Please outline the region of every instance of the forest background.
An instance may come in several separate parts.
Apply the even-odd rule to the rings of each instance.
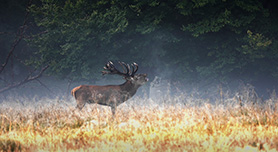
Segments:
[[[73,87],[72,83],[86,82],[90,84],[94,84],[104,79],[116,79],[116,77],[103,77],[100,72],[107,61],[123,61],[127,63],[135,62],[139,64],[139,73],[148,73],[151,80],[158,76],[170,82],[176,88],[185,89],[194,86],[208,90],[215,85],[228,88],[235,88],[242,84],[251,84],[259,94],[265,96],[277,88],[278,80],[278,44],[277,40],[278,34],[278,2],[274,0],[185,0],[181,1],[177,0],[160,1],[154,0],[101,0],[97,1],[85,0],[1,0],[0,13],[0,89],[2,95],[33,80],[42,87],[39,91],[51,94],[55,92],[50,86],[57,81],[62,80],[69,85],[67,90]],[[42,73],[49,76],[47,80],[38,79]]]

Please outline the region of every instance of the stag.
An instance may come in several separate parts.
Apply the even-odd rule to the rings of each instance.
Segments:
[[[119,62],[123,69],[123,72],[119,71],[110,60],[105,66],[103,71],[102,72],[103,75],[108,74],[116,74],[124,77],[125,81],[126,80],[123,84],[119,85],[108,85],[104,86],[90,85],[81,85],[77,87],[74,88],[71,92],[71,93],[76,100],[77,104],[76,108],[81,110],[85,105],[87,103],[92,104],[90,103],[95,103],[100,105],[109,106],[111,107],[112,115],[114,117],[117,106],[131,98],[137,91],[139,87],[146,83],[148,81],[147,74],[135,74],[138,70],[138,64],[134,63],[130,65],[123,62]],[[132,67],[132,71],[131,69],[130,67]]]

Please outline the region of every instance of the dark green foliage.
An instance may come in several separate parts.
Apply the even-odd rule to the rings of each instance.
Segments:
[[[32,6],[31,9],[33,14],[35,14],[36,23],[46,33],[37,35],[32,44],[39,49],[38,53],[39,55],[37,59],[32,59],[32,64],[42,65],[43,64],[50,64],[50,72],[53,74],[58,75],[64,78],[78,79],[82,78],[87,79],[96,77],[100,69],[106,61],[108,56],[111,56],[113,53],[109,44],[112,37],[116,34],[123,31],[127,25],[127,21],[125,17],[125,11],[116,6],[112,6],[108,8],[104,8],[100,2],[92,4],[91,2],[81,1],[73,2],[75,1],[66,1],[64,5],[54,1],[44,1],[41,7]]]
[[[65,78],[76,80],[83,79],[90,80],[99,78],[101,69],[107,60],[131,62],[139,62],[140,68],[151,75],[164,74],[167,78],[174,77],[176,81],[184,80],[199,80],[204,78],[208,81],[224,82],[233,79],[239,79],[249,82],[260,81],[266,77],[275,82],[278,76],[277,69],[278,65],[277,38],[277,11],[269,5],[276,3],[272,1],[249,0],[245,1],[211,0],[158,1],[138,0],[125,1],[119,0],[110,1],[104,0],[99,1],[81,0],[41,0],[41,2],[29,8],[35,19],[36,24],[41,30],[30,43],[38,50],[35,57],[29,60],[30,64],[38,66],[50,64],[50,73]]]

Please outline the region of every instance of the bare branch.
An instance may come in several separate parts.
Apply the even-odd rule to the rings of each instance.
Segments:
[[[28,40],[36,38],[38,36],[48,33],[48,31],[43,31],[39,33],[36,33],[36,35],[24,35],[25,40],[26,39],[30,39]]]
[[[43,73],[49,66],[48,64],[47,66],[46,66],[43,68],[41,70],[37,75],[33,76],[32,77],[30,73],[24,80],[23,80],[15,84],[10,85],[5,87],[1,89],[0,88],[0,93],[2,93],[12,89],[20,86],[31,81],[36,80],[40,77],[41,77]]]
[[[0,66],[0,74],[2,73],[9,61],[16,47],[24,37],[25,32],[27,28],[27,21],[29,14],[29,13],[27,10],[25,16],[24,20],[23,25],[19,27],[18,32],[13,43],[9,52],[6,58],[4,63]],[[26,7],[30,6],[30,5],[32,1],[33,0],[31,0],[28,2],[28,6]]]
[[[4,69],[8,63],[8,62],[14,51],[17,45],[18,45],[22,38],[22,36],[20,36],[19,39],[16,39],[13,44],[6,58],[4,63],[1,65],[0,70],[0,75]]]
[[[25,66],[25,67],[30,73],[32,71],[30,67],[28,67],[24,61],[14,54],[13,53],[13,57],[24,66]]]
[[[54,92],[50,89],[43,83],[38,79],[35,80],[39,82],[41,86],[45,87],[50,93],[54,94]]]
[[[7,34],[12,35],[14,33],[6,32],[0,32],[0,35],[6,35]]]

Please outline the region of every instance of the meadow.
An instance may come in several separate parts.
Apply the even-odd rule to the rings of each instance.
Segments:
[[[86,105],[82,111],[75,111],[75,102],[72,98],[65,100],[66,99],[33,98],[15,97],[7,98],[0,104],[0,151],[112,151],[194,151],[278,151],[278,101],[276,95],[264,101],[256,101],[248,95],[241,96],[243,98],[231,97],[224,97],[214,102],[203,99],[195,98],[189,95],[178,95],[180,96],[169,97],[162,102],[158,102],[150,99],[134,98],[119,106],[117,110],[115,120],[111,119],[111,113],[110,108],[104,106],[94,105]]]

